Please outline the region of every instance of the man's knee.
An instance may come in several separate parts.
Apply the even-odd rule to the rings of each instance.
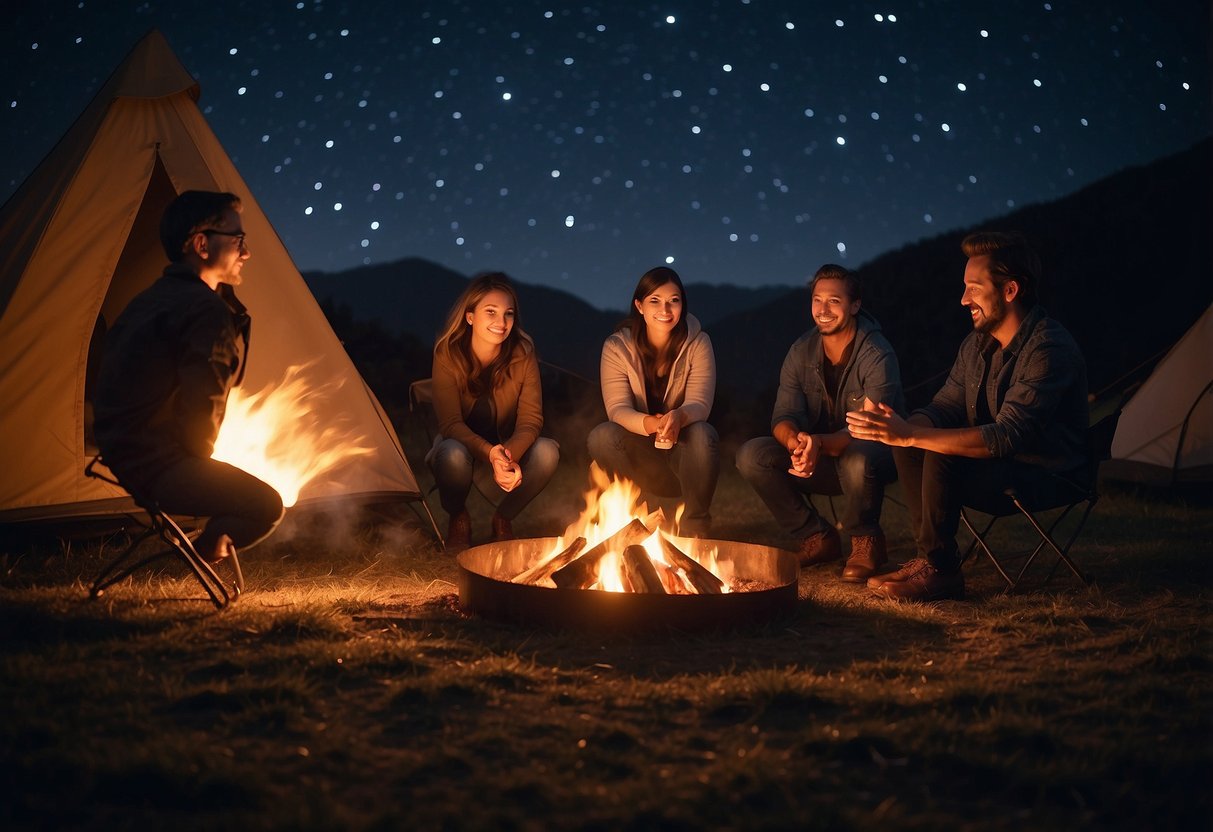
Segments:
[[[262,487],[257,489],[256,498],[248,501],[250,519],[264,528],[266,535],[278,526],[284,517],[285,511],[281,497],[277,490],[265,483],[261,483]]]
[[[891,451],[888,447],[877,443],[863,442],[851,442],[838,459],[840,478],[843,482],[861,482],[866,479],[877,479],[883,482],[889,482],[896,478],[896,474]]]
[[[771,437],[756,437],[745,442],[738,450],[736,456],[736,466],[744,478],[749,479],[759,476],[772,468],[772,449],[778,446],[778,442]],[[782,468],[786,469],[789,461],[785,459]]]

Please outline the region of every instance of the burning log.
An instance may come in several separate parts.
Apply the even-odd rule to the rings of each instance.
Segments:
[[[534,566],[515,577],[512,582],[527,584],[540,584],[554,572],[567,565],[575,559],[587,542],[584,537],[577,537],[567,548],[552,558]]]
[[[676,545],[663,535],[658,535],[665,557],[674,567],[681,568],[692,585],[699,594],[722,594],[723,581],[710,571],[695,560],[681,551]]]
[[[632,592],[665,594],[666,590],[656,568],[650,559],[643,545],[630,545],[625,548],[622,557],[622,570],[624,578],[630,584]]]
[[[571,562],[551,573],[551,578],[560,589],[581,588],[589,585],[595,577],[599,563],[610,551],[621,551],[634,544],[639,544],[652,533],[639,519],[632,519],[630,523]]]

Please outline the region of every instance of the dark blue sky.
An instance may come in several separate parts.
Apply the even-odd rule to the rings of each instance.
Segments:
[[[0,75],[0,192],[5,199],[51,147],[142,33],[157,26],[202,87],[200,106],[301,269],[335,270],[419,255],[465,273],[499,268],[524,281],[559,286],[602,306],[623,308],[640,273],[668,261],[689,281],[750,285],[799,283],[826,260],[858,266],[890,248],[1069,193],[1116,170],[1180,150],[1211,132],[1209,10],[1206,2],[777,2],[733,0],[658,3],[406,2],[139,3],[51,2],[10,12],[0,42],[4,70]]]

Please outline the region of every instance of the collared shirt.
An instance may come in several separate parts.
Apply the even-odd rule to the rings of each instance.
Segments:
[[[990,334],[975,331],[964,340],[946,382],[928,406],[914,412],[925,414],[937,428],[980,427],[985,444],[993,457],[1013,457],[1018,461],[1058,471],[1070,470],[1086,462],[1085,435],[1088,420],[1086,365],[1078,346],[1068,331],[1037,306],[1028,313],[1010,344],[1002,350]],[[985,409],[993,418],[981,418]]]

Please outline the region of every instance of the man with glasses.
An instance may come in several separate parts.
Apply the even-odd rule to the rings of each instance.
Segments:
[[[170,262],[159,279],[129,302],[107,335],[95,399],[95,436],[105,464],[136,499],[168,513],[210,517],[194,546],[202,557],[216,561],[265,539],[283,518],[282,499],[272,487],[240,469],[211,458],[230,390],[242,380],[249,347],[250,318],[233,291],[242,281],[242,268],[250,256],[241,220],[241,201],[231,193],[185,191],[169,204],[160,223],[160,239]]]

